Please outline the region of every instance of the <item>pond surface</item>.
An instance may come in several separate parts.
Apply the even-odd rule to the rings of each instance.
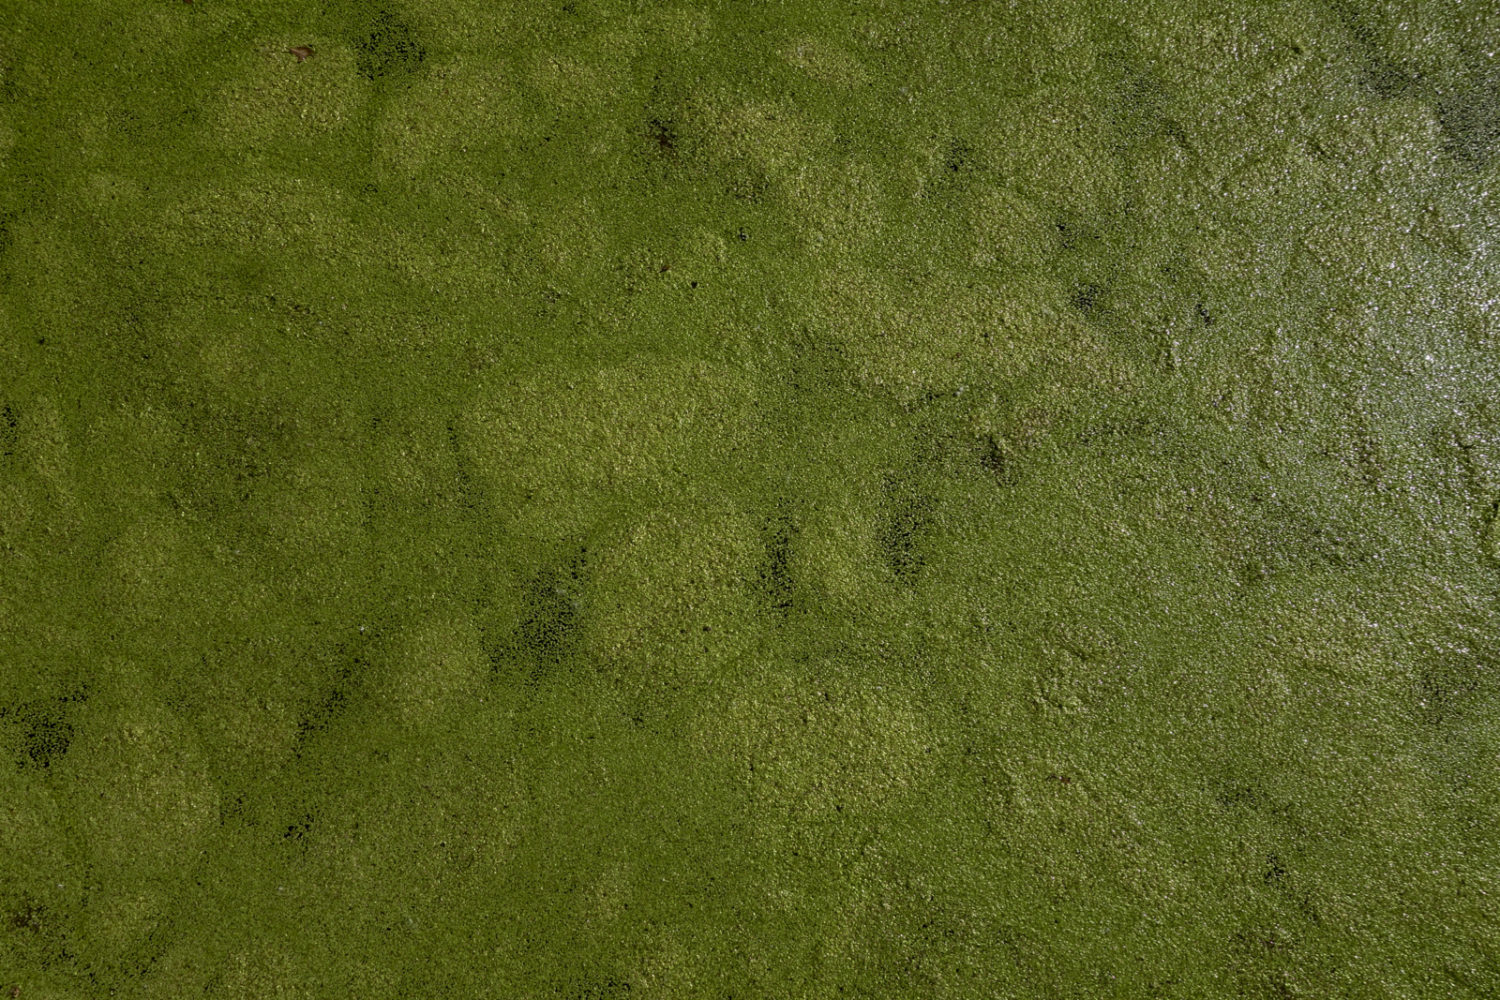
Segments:
[[[1475,1],[1246,4],[1172,2],[558,3],[15,0],[0,10],[0,987],[19,997],[1085,998],[1500,996],[1500,273],[1500,7]]]

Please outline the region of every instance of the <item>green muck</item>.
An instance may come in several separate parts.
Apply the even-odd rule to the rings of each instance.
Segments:
[[[1500,984],[1500,4],[1475,0],[1243,3],[958,0],[648,3],[625,0],[0,0],[0,999],[143,998],[733,998],[1497,998]]]

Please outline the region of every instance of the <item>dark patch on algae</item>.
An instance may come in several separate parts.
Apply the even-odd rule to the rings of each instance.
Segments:
[[[937,2],[795,4],[552,2],[0,2],[0,993],[29,998],[976,998],[1500,997],[1500,407],[1496,403],[1500,7],[1481,3]]]
[[[377,6],[363,26],[368,29],[354,43],[355,65],[360,75],[372,81],[389,77],[413,74],[420,69],[426,58],[426,49],[409,23],[389,9]]]

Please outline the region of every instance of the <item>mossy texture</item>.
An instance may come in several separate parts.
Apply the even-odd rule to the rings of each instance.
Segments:
[[[0,5],[0,991],[26,999],[141,998],[1482,998],[1500,996],[1500,261],[1500,6],[1469,0],[1170,2],[451,0],[10,0]]]

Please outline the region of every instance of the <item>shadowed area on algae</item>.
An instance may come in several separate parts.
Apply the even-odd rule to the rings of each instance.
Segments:
[[[1500,389],[1499,370],[1500,6],[1463,0],[1340,2],[637,2],[13,0],[0,6],[0,997],[939,998],[1495,997],[1500,989]]]

